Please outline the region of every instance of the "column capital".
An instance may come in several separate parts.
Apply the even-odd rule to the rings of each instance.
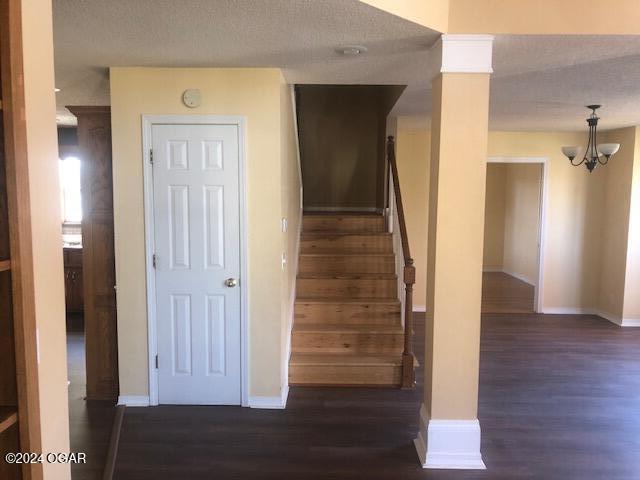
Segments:
[[[492,73],[492,49],[494,37],[490,35],[444,34],[430,49],[430,61],[429,74],[432,79],[440,73]]]

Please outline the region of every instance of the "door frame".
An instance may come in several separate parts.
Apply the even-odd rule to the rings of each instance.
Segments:
[[[249,327],[248,304],[248,271],[247,267],[248,253],[246,183],[246,118],[241,116],[197,115],[169,115],[142,115],[142,148],[144,191],[145,250],[147,307],[149,398],[149,405],[154,406],[159,404],[158,370],[155,366],[155,358],[158,353],[157,338],[156,292],[155,271],[153,264],[153,254],[155,250],[155,235],[153,186],[153,173],[150,154],[152,146],[152,129],[154,125],[233,125],[238,127],[239,190],[240,274],[240,338],[241,406],[248,406],[248,386],[249,346],[248,337]]]
[[[548,194],[548,184],[549,158],[540,156],[489,156],[487,160],[487,164],[492,163],[515,164],[540,164],[542,165],[539,213],[538,238],[538,274],[537,285],[534,286],[534,313],[542,313],[544,310],[543,305],[544,293],[544,264],[546,228],[547,218]]]

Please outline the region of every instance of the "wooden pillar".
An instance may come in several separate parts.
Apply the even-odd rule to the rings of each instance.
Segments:
[[[113,202],[111,139],[111,120],[110,107],[74,106],[68,108],[78,118],[78,137],[81,165],[83,265],[85,335],[86,351],[87,399],[116,401],[119,393],[117,346]]]
[[[423,468],[485,469],[480,452],[480,427],[477,417],[484,217],[489,95],[492,37],[477,35],[444,35],[431,55],[440,61],[433,80],[432,139],[429,194],[429,215],[427,269],[427,315],[425,347],[425,384],[424,401],[420,413],[420,432],[415,443]]]

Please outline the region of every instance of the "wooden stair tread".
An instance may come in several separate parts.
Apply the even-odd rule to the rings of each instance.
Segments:
[[[334,212],[312,211],[303,211],[303,217],[324,217],[347,218],[355,218],[359,217],[368,218],[384,218],[384,215],[382,213],[361,211],[347,212]]]
[[[300,257],[372,257],[395,258],[395,253],[381,253],[373,252],[371,253],[361,252],[353,254],[340,251],[334,253],[330,252],[319,252],[304,252],[300,253]]]
[[[390,366],[402,366],[402,359],[401,355],[366,355],[360,354],[356,355],[350,354],[339,354],[297,353],[292,353],[290,363],[293,365],[306,365],[357,366],[374,366],[379,365]]]
[[[394,273],[349,273],[337,272],[335,273],[301,273],[296,277],[299,279],[324,279],[322,280],[331,279],[394,279],[398,276]]]
[[[293,329],[294,335],[296,332],[305,333],[343,333],[348,334],[352,333],[367,334],[404,334],[403,326],[399,322],[396,324],[389,325],[381,324],[357,324],[335,323],[309,323],[294,325]]]
[[[325,255],[333,255],[337,254],[350,255],[357,255],[363,252],[361,248],[353,247],[319,248],[315,247],[311,248],[312,252],[310,251],[301,252],[301,255],[306,255],[310,253]]]
[[[352,232],[330,231],[303,231],[301,235],[302,235],[302,239],[307,239],[310,237],[324,238],[329,237],[350,237],[354,236],[358,237],[362,236],[367,237],[391,237],[393,233],[385,232]]]
[[[346,304],[350,305],[355,304],[355,305],[378,304],[390,304],[397,305],[401,302],[396,298],[353,298],[313,297],[306,298],[304,297],[297,297],[294,303],[307,304]]]

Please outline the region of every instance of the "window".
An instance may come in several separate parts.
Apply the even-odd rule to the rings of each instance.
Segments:
[[[77,245],[81,244],[81,236],[80,225],[82,218],[81,191],[80,184],[80,173],[81,163],[79,158],[73,156],[69,156],[59,160],[60,191],[61,193],[61,208],[63,231],[63,240],[64,244]]]

